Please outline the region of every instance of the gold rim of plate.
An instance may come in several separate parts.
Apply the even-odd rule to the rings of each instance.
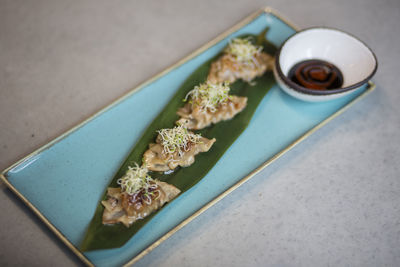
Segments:
[[[29,154],[7,168],[1,173],[0,177],[4,184],[24,202],[50,229],[69,248],[88,266],[94,266],[94,264],[57,229],[37,208],[8,181],[5,175],[11,169],[47,149],[87,123],[96,117],[102,114],[145,87],[147,85],[203,52],[207,49],[246,25],[263,13],[270,13],[297,31],[300,29],[289,21],[281,16],[277,11],[269,7],[265,7],[260,9],[248,16],[232,27],[219,35],[190,54],[134,88],[97,112],[40,148]],[[341,114],[356,102],[375,89],[375,84],[369,80],[367,90],[330,116],[318,124],[313,128],[279,152],[255,169],[242,179],[184,220],[160,238],[123,265],[125,266],[131,266],[158,246],[198,216],[218,202],[246,182],[288,151],[336,117]]]

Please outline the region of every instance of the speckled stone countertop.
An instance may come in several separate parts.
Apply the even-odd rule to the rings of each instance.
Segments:
[[[138,262],[136,266],[400,266],[400,92],[399,87],[400,53],[400,0],[319,1],[315,0],[227,1],[49,1],[14,1],[0,0],[0,170],[62,133],[126,92],[135,85],[157,73],[208,41],[260,7],[270,5],[300,27],[327,26],[338,28],[354,34],[369,45],[378,57],[379,67],[374,79],[378,89],[321,129],[230,195],[196,219]],[[0,266],[74,266],[82,263],[7,189],[1,184],[0,201]]]

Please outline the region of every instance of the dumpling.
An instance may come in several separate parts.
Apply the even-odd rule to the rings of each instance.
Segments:
[[[177,122],[178,125],[182,125],[190,129],[196,130],[205,128],[213,123],[217,123],[224,120],[228,120],[232,118],[246,107],[247,101],[247,97],[228,95],[230,89],[228,83],[213,83],[207,80],[207,82],[196,87],[188,93],[185,100],[189,102],[177,111],[177,115],[181,117]]]
[[[125,176],[118,180],[121,187],[107,189],[107,199],[101,202],[104,207],[102,222],[104,224],[110,224],[123,223],[127,228],[136,221],[145,217],[162,207],[165,203],[170,201],[176,197],[180,192],[180,190],[174,186],[167,183],[152,179],[147,173],[147,168],[136,166],[128,170]]]
[[[187,167],[194,163],[196,155],[202,152],[207,152],[216,140],[215,138],[211,139],[211,140],[188,131],[186,127],[180,125],[170,129],[164,129],[160,130],[155,143],[150,144],[148,149],[143,156],[143,162],[150,171],[167,171],[172,170],[179,166],[183,167]]]
[[[258,47],[254,45],[247,39],[233,39],[224,51],[224,54],[218,59],[212,63],[208,77],[208,80],[215,83],[227,81],[232,83],[238,79],[241,79],[247,82],[251,82],[256,77],[263,75],[268,70],[273,70],[274,58],[266,53],[262,52],[262,47]]]

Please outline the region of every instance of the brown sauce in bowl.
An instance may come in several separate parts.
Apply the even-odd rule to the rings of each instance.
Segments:
[[[341,72],[337,67],[330,63],[322,60],[307,60],[298,63],[291,68],[288,76],[290,80],[299,85],[306,88],[310,89],[319,90],[323,90],[336,89],[341,87],[343,83],[343,76]]]

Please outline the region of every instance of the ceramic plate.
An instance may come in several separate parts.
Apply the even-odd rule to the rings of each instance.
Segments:
[[[308,103],[297,100],[285,94],[275,85],[261,102],[248,127],[213,168],[200,182],[157,213],[155,217],[121,248],[81,253],[78,248],[101,196],[109,182],[132,147],[152,120],[168,102],[170,98],[185,79],[200,65],[220,52],[227,44],[229,39],[244,34],[258,34],[269,25],[268,39],[277,46],[295,32],[294,28],[269,9],[262,9],[251,15],[232,28],[198,50],[191,55],[135,89],[84,122],[10,167],[3,172],[2,179],[56,234],[69,247],[87,264],[93,264],[99,266],[117,266],[128,263],[132,264],[194,218],[250,178],[256,173],[338,114],[355,101],[373,89],[372,83],[364,85],[362,89],[343,98],[324,103]]]

